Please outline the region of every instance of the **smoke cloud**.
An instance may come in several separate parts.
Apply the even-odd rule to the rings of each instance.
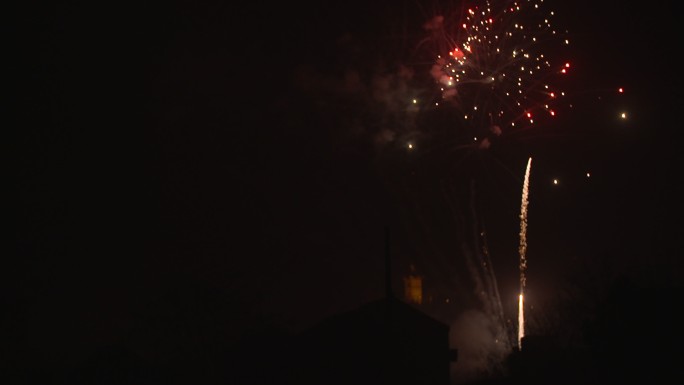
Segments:
[[[495,378],[505,374],[504,361],[510,352],[508,345],[501,337],[501,326],[496,320],[479,310],[471,309],[463,312],[450,327],[450,346],[457,348],[459,353],[457,362],[453,363],[451,367],[451,384],[464,384],[472,381]]]

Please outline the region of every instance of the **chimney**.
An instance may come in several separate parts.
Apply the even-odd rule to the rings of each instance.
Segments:
[[[385,229],[385,292],[388,299],[393,297],[392,284],[391,264],[390,249],[389,230],[389,226],[386,226]]]

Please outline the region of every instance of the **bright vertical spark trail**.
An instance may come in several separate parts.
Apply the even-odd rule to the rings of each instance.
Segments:
[[[524,336],[524,313],[523,309],[524,307],[522,290],[519,296],[519,302],[518,325],[518,346],[521,351],[522,345],[522,339]]]
[[[526,254],[527,246],[526,234],[527,230],[528,192],[529,194],[529,180],[532,157],[528,159],[522,193],[522,198],[520,216],[520,242],[519,246],[520,266],[520,288],[519,303],[518,326],[518,346],[521,350],[521,342],[524,335],[524,308],[523,304],[524,292],[526,281],[525,271],[527,266]]]

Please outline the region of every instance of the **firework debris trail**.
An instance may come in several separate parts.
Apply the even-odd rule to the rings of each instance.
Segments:
[[[482,217],[478,213],[475,206],[476,188],[474,179],[471,183],[471,203],[470,207],[473,220],[473,224],[472,228],[474,241],[476,246],[475,251],[478,262],[476,265],[479,271],[479,275],[485,284],[486,294],[485,302],[487,314],[494,319],[498,320],[499,329],[495,331],[498,340],[506,343],[505,322],[504,314],[492,261],[490,257],[487,243],[486,232]]]

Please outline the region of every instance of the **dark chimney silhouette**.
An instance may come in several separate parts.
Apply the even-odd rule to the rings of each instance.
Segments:
[[[387,298],[393,298],[392,283],[391,257],[390,252],[390,243],[389,226],[386,226],[385,229],[385,293]]]

